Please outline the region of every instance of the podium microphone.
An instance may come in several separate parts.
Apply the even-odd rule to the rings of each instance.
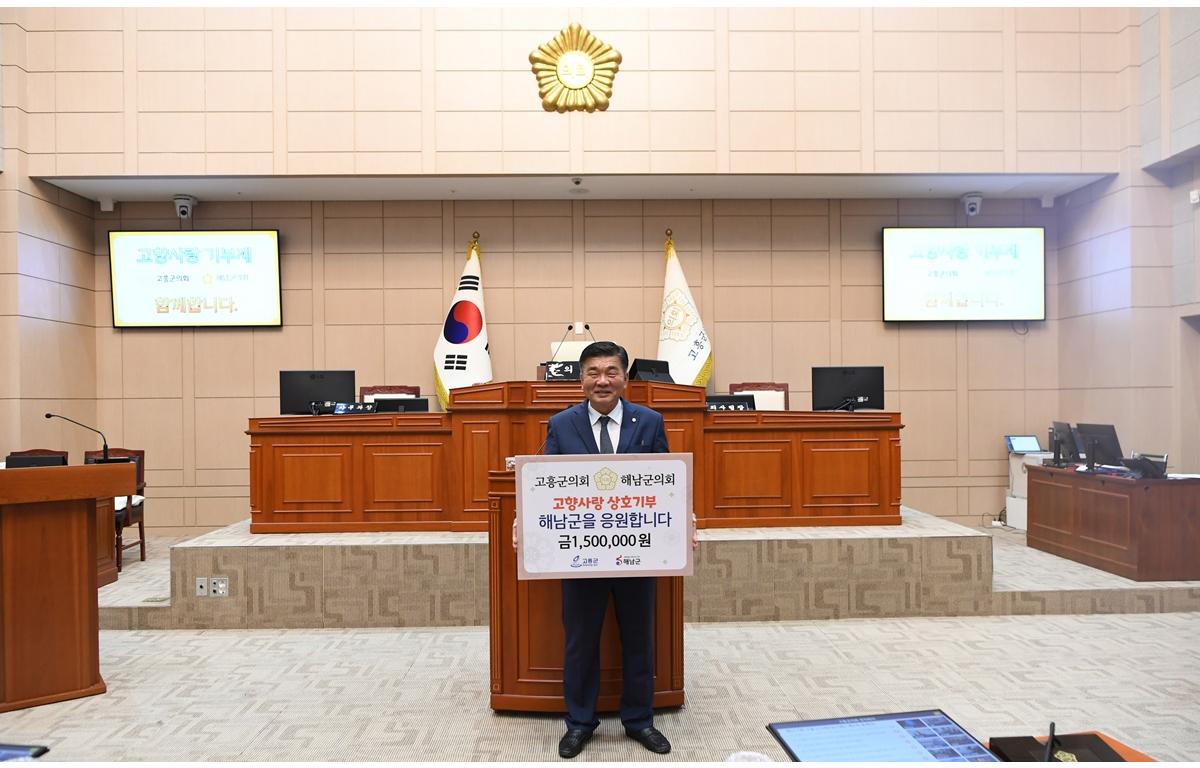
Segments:
[[[574,328],[574,324],[568,324],[562,338],[560,340],[553,353],[552,352],[551,362],[555,361],[560,350],[570,332]]]
[[[584,323],[584,328],[588,333],[591,338],[593,343],[597,341],[595,337],[592,333],[590,329],[590,324]]]
[[[94,432],[101,436],[103,445],[103,460],[108,462],[109,456],[109,447],[106,439],[103,433],[96,429],[65,416],[48,412],[44,414],[45,419],[60,418]]]

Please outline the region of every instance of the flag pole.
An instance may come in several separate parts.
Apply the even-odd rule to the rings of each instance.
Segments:
[[[479,242],[480,234],[477,230],[472,233],[472,239],[468,245],[467,254],[468,261],[473,250],[476,255],[481,258]]]
[[[664,258],[668,258],[669,254],[669,249],[674,246],[672,235],[673,235],[672,229],[668,228],[665,231],[666,241],[664,245]]]

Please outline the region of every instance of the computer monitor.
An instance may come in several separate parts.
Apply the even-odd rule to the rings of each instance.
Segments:
[[[393,412],[429,412],[429,398],[425,397],[407,397],[405,398],[396,398],[376,399],[375,404],[377,413]]]
[[[1060,457],[1066,462],[1077,462],[1081,461],[1080,448],[1076,443],[1073,435],[1074,431],[1068,422],[1052,421],[1053,436],[1058,440]],[[1053,444],[1049,447],[1053,450]]]
[[[813,411],[879,409],[884,408],[884,370],[882,366],[858,366],[854,367],[812,367],[812,407]]]
[[[55,455],[33,455],[23,456],[9,454],[5,460],[5,466],[9,469],[56,466],[67,466],[67,456]]]
[[[1093,463],[1106,465],[1121,466],[1124,456],[1113,425],[1109,424],[1092,424],[1078,423],[1076,427],[1079,436],[1083,442],[1082,449]]]
[[[353,370],[316,370],[312,371],[280,371],[280,415],[301,414],[311,414],[310,403],[314,401],[352,402],[356,401],[355,374]]]

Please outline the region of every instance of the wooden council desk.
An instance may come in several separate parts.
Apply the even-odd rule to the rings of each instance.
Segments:
[[[450,412],[254,418],[249,420],[251,533],[419,530],[487,531],[489,510],[488,472],[503,470],[505,457],[541,452],[550,416],[584,399],[578,382],[506,382],[452,390]],[[700,528],[829,525],[900,525],[900,414],[893,412],[707,412],[704,388],[633,380],[627,387],[627,399],[662,412],[671,450],[694,453],[695,508]]]
[[[1138,581],[1200,580],[1200,479],[1133,479],[1048,467],[1028,466],[1028,546]]]

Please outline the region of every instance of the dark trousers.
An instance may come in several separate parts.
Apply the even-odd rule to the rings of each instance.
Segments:
[[[622,652],[623,688],[619,709],[621,720],[627,730],[641,730],[651,726],[653,721],[654,657],[654,626],[656,577],[632,577],[628,578],[569,579],[562,581],[562,615],[566,641],[564,657],[564,694],[567,710],[567,729],[593,730],[600,724],[595,712],[600,680],[599,646],[602,626],[611,593],[620,632]]]

